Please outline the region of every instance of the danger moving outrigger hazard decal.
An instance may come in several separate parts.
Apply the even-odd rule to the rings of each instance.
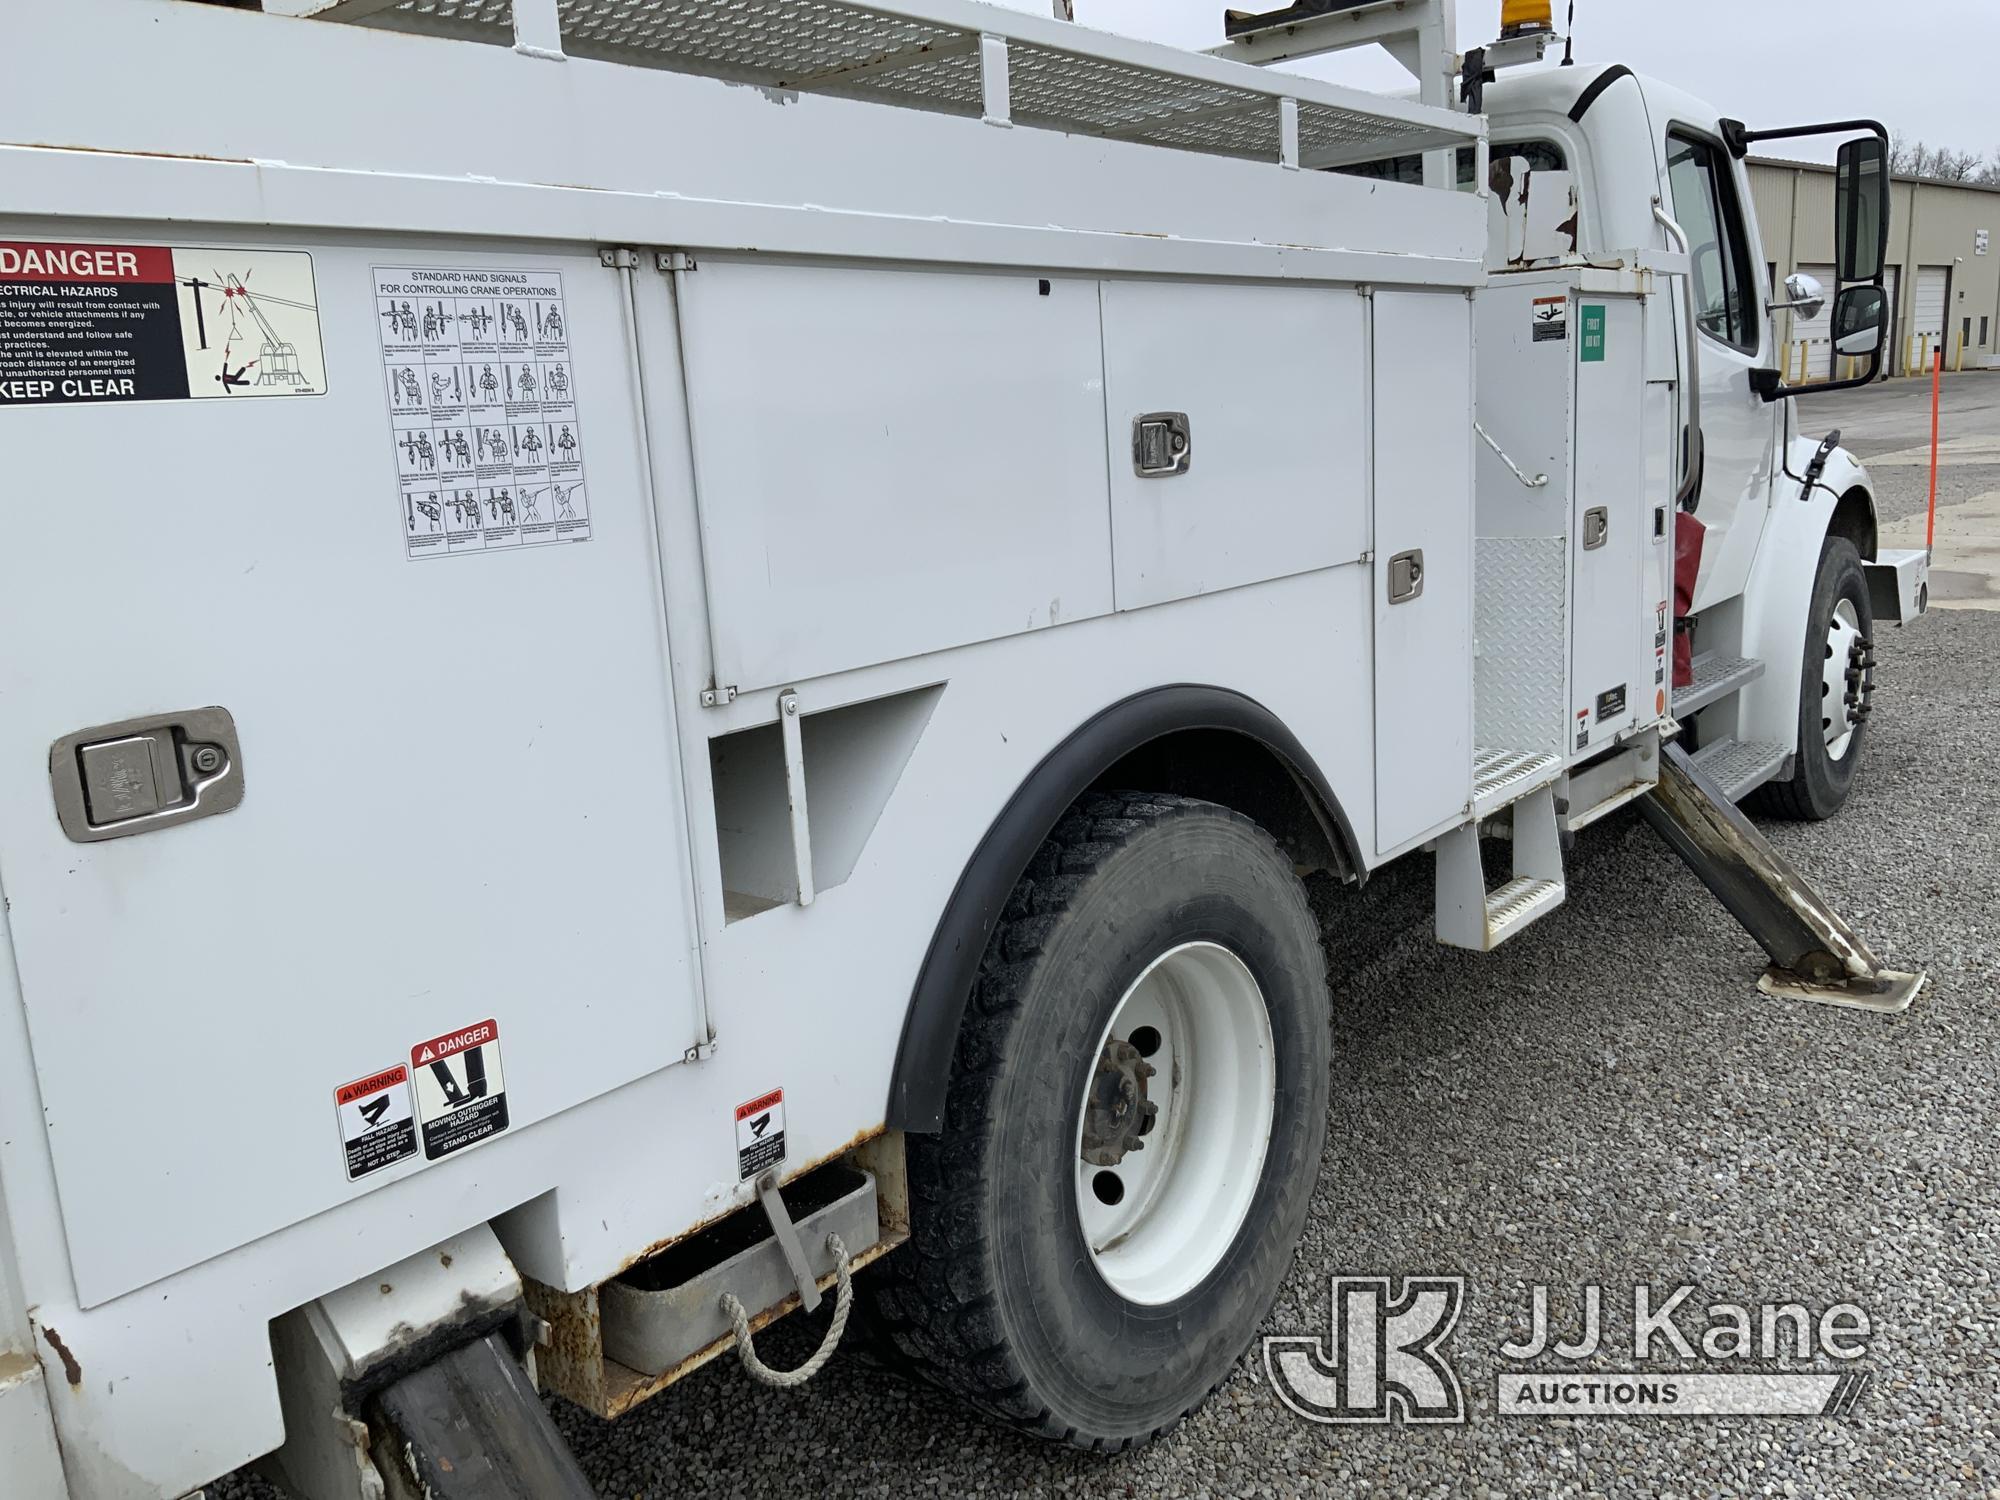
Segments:
[[[312,259],[306,252],[171,246],[0,240],[0,406],[323,395],[327,386]]]
[[[425,1158],[434,1161],[505,1131],[509,1123],[497,1022],[488,1020],[418,1044],[411,1051],[411,1071],[415,1078],[416,1108]]]

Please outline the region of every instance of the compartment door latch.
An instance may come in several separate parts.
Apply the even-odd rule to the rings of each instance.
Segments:
[[[231,713],[218,706],[100,725],[63,737],[50,750],[50,774],[59,822],[71,841],[89,843],[147,832],[234,809],[244,796],[240,743]]]

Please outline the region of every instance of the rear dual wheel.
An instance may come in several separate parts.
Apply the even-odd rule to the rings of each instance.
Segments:
[[[1103,1451],[1139,1443],[1180,1421],[1226,1377],[1276,1297],[1306,1216],[1324,1138],[1329,1054],[1324,964],[1316,927],[1290,862],[1258,826],[1222,807],[1175,796],[1090,794],[1059,825],[1014,893],[989,947],[961,1030],[942,1133],[909,1138],[912,1243],[880,1265],[870,1294],[877,1319],[918,1372],[999,1419],[1036,1434]]]

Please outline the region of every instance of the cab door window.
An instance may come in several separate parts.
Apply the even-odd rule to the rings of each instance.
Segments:
[[[1758,303],[1748,250],[1748,238],[1733,176],[1721,148],[1713,142],[1676,132],[1668,136],[1668,168],[1675,215],[1689,237],[1693,266],[1698,326],[1711,337],[1745,352],[1755,352],[1759,345]]]

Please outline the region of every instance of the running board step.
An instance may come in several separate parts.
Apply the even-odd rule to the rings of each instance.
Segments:
[[[1892,1014],[1907,1009],[1926,980],[1923,973],[1887,969],[1859,936],[1738,810],[1722,788],[1680,746],[1669,744],[1664,748],[1659,785],[1639,804],[1649,823],[1768,954],[1772,963],[1758,983],[1764,994]]]
[[[1487,953],[1561,905],[1566,895],[1553,786],[1544,786],[1513,803],[1512,878],[1490,892],[1487,887],[1477,820],[1442,837],[1437,844],[1436,932],[1441,943]]]
[[[1790,753],[1781,743],[1720,739],[1694,752],[1692,761],[1732,804],[1739,802],[1751,792],[1781,773]]]
[[[1673,709],[1676,717],[1685,718],[1761,678],[1765,672],[1765,664],[1760,660],[1737,657],[1712,652],[1696,658],[1693,664],[1694,680],[1688,687],[1676,689],[1673,696]]]

